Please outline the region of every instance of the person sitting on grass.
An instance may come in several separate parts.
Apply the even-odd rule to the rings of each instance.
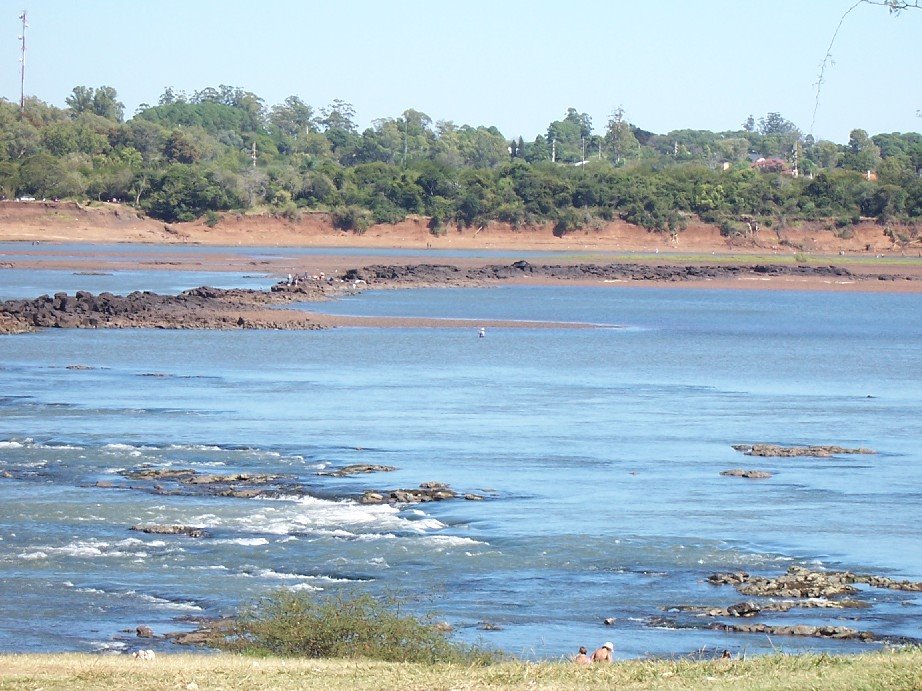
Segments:
[[[587,653],[587,649],[585,646],[581,646],[577,655],[574,659],[575,663],[581,666],[587,666],[591,664],[591,660]]]
[[[613,642],[606,642],[592,654],[591,661],[594,663],[606,662],[611,663],[613,660],[612,656],[613,646]]]

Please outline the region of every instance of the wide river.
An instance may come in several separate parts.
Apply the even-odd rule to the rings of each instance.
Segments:
[[[314,332],[246,331],[52,330],[0,340],[0,651],[129,650],[143,643],[132,632],[141,623],[160,633],[191,628],[182,617],[224,615],[274,589],[368,591],[405,597],[410,608],[451,623],[456,637],[534,658],[557,657],[613,639],[617,656],[674,655],[703,649],[753,653],[774,650],[859,651],[879,644],[724,633],[707,628],[713,620],[667,610],[685,604],[723,607],[745,599],[728,586],[710,586],[705,577],[723,569],[776,576],[793,564],[922,580],[922,449],[922,294],[732,291],[607,285],[596,287],[514,287],[370,292],[320,306],[341,314],[590,322],[597,328],[488,329],[416,328],[344,328]],[[161,494],[121,473],[142,468],[282,474],[309,488],[310,495],[261,499]],[[764,617],[769,624],[832,623],[891,636],[920,636],[921,594],[867,589],[867,610],[805,610]],[[433,480],[486,498],[405,506],[365,506],[356,501],[364,490],[415,486]],[[730,445],[756,442],[872,447],[877,455],[824,458],[748,458]],[[154,522],[203,527],[208,537],[148,535],[129,528]],[[317,473],[355,463],[395,465],[394,472],[337,478]],[[771,479],[747,480],[719,475],[731,467],[771,471]]]

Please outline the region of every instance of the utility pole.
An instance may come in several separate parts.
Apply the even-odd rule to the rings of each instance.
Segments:
[[[405,115],[404,122],[404,140],[403,163],[405,168],[407,164],[408,150],[408,133],[409,121],[408,116]]]
[[[556,139],[555,137],[552,141],[551,161],[556,163]]]
[[[799,176],[798,161],[798,145],[796,141],[792,146],[793,166],[792,174],[795,179]]]
[[[26,43],[26,30],[28,26],[27,19],[27,11],[23,10],[19,16],[19,18],[22,22],[22,32],[19,37],[21,45],[21,55],[20,59],[21,67],[21,88],[20,111],[21,117],[24,113],[25,100],[24,91],[25,67]]]
[[[257,152],[256,143],[255,140],[252,144],[251,158],[252,160],[252,167],[256,168],[257,164]]]

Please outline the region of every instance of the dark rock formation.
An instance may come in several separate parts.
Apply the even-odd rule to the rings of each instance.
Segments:
[[[142,532],[147,534],[170,535],[184,535],[189,537],[198,538],[204,537],[207,535],[206,531],[202,528],[180,525],[136,525],[131,527],[131,530]]]
[[[14,333],[48,327],[65,328],[119,328],[142,327],[187,329],[192,328],[229,329],[236,328],[275,328],[304,329],[321,328],[306,315],[284,318],[272,314],[266,307],[293,301],[295,295],[238,289],[225,290],[202,287],[185,291],[177,295],[161,295],[147,291],[135,291],[123,297],[106,292],[94,295],[86,291],[77,291],[72,297],[66,293],[57,293],[51,297],[44,295],[32,300],[10,300],[0,304],[0,333]],[[298,296],[301,300],[317,299],[318,295],[311,293]]]

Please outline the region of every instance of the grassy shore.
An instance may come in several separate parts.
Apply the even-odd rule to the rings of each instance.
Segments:
[[[321,689],[332,691],[351,689],[577,689],[600,688],[635,689],[723,689],[741,691],[760,689],[922,689],[922,648],[851,656],[803,655],[772,655],[743,660],[687,661],[629,661],[580,669],[569,662],[504,662],[486,666],[398,663],[358,660],[257,658],[227,654],[205,655],[159,655],[153,660],[140,660],[125,656],[101,656],[82,654],[0,655],[0,690],[31,689],[79,691],[93,689],[119,690],[210,689],[270,690]]]

